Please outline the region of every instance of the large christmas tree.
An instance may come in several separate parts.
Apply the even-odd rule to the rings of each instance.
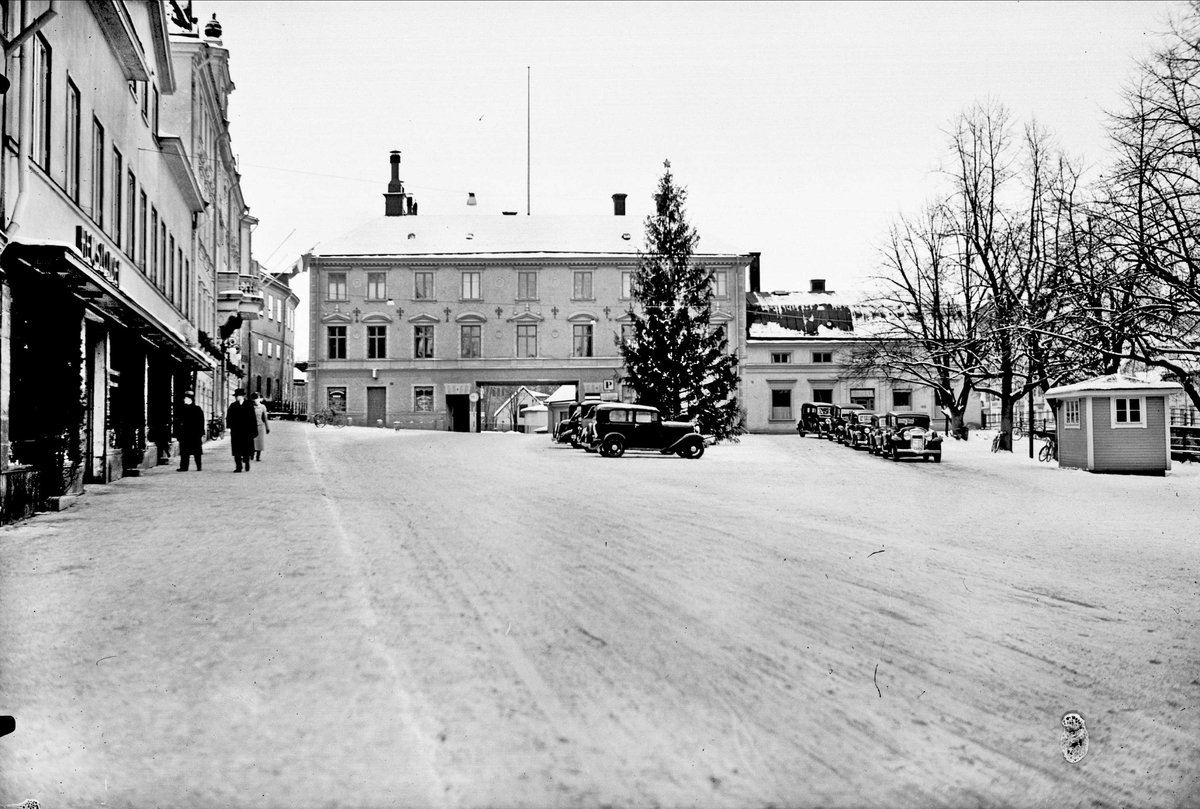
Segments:
[[[685,217],[686,190],[676,185],[667,160],[655,197],[657,213],[646,219],[645,252],[639,252],[639,265],[633,277],[632,333],[619,343],[626,369],[625,381],[637,392],[639,403],[656,406],[665,418],[694,420],[701,432],[724,440],[742,433],[740,410],[736,395],[738,358],[729,352],[725,329],[710,325],[713,292],[710,271],[692,260],[699,238]]]

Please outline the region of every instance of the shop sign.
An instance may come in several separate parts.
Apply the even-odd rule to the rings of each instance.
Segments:
[[[76,225],[76,247],[83,259],[113,282],[118,284],[120,269],[120,262],[104,245],[99,238],[95,237],[81,225]]]
[[[447,383],[443,386],[445,395],[469,395],[472,391],[472,385],[469,383]]]

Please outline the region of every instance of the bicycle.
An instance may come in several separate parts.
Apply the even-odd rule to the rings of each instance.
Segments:
[[[316,427],[321,428],[327,424],[331,424],[335,427],[340,428],[345,426],[346,422],[344,412],[329,408],[318,412],[312,416],[312,420]]]
[[[1039,462],[1048,462],[1052,460],[1057,460],[1057,442],[1054,434],[1045,436],[1045,443],[1039,451],[1038,456]]]
[[[991,452],[996,453],[1000,451],[1002,444],[1002,440],[1003,432],[998,431],[992,442],[991,447]]]

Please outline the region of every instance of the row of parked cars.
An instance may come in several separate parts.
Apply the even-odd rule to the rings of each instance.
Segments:
[[[663,420],[655,407],[615,402],[586,402],[573,408],[568,418],[560,422],[555,428],[554,439],[555,443],[568,443],[575,448],[598,453],[604,457],[619,458],[628,450],[653,450],[665,455],[676,454],[681,458],[700,459],[710,441],[699,433],[692,422]]]
[[[929,414],[912,411],[894,411],[882,414],[870,411],[860,404],[803,403],[797,425],[797,432],[801,437],[810,434],[896,461],[906,458],[928,459],[937,463],[941,461],[943,437],[932,427]]]

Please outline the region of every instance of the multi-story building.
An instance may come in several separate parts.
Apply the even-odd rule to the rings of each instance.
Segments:
[[[290,288],[289,281],[298,271],[298,267],[282,273],[266,273],[256,260],[254,265],[259,277],[259,287],[263,296],[263,313],[261,317],[247,321],[243,326],[247,333],[241,343],[248,349],[242,353],[245,386],[248,391],[262,396],[267,407],[272,413],[303,414],[307,405],[303,393],[297,394],[293,381],[296,311],[299,300],[297,293]]]
[[[200,37],[188,3],[106,0],[83,3],[28,0],[0,4],[6,60],[0,168],[0,468],[3,479],[0,520],[12,519],[80,491],[85,483],[102,483],[165,461],[173,450],[174,410],[189,390],[210,415],[225,404],[229,373],[242,371],[226,357],[241,320],[223,334],[217,304],[225,287],[238,290],[227,315],[256,316],[261,300],[249,261],[251,219],[242,201],[225,123],[226,98],[232,87],[215,19]]]
[[[199,403],[213,415],[223,414],[235,388],[246,386],[244,363],[251,350],[245,341],[250,331],[242,326],[260,317],[264,306],[259,274],[251,259],[251,233],[257,220],[251,216],[242,194],[239,172],[228,125],[229,96],[235,88],[229,69],[230,52],[221,44],[222,27],[214,15],[201,29],[190,13],[191,4],[172,3],[170,44],[177,90],[164,100],[164,127],[178,134],[180,142],[185,145],[187,158],[209,204],[194,219],[198,301],[202,315],[198,323],[200,344],[217,358],[214,382],[208,390],[200,391]]]
[[[193,253],[193,219],[205,209],[206,197],[189,161],[186,143],[162,123],[162,101],[178,91],[162,2],[48,3],[34,1],[5,4],[6,75],[14,81],[5,98],[2,202],[4,233],[0,362],[0,464],[4,470],[7,517],[59,492],[78,492],[85,481],[104,482],[155,462],[171,441],[172,408],[184,390],[208,383],[213,371],[212,358],[198,349],[201,311]]]
[[[310,280],[310,354],[307,383],[310,412],[329,407],[344,409],[355,422],[462,431],[487,430],[490,416],[522,385],[548,393],[563,384],[575,385],[579,397],[628,398],[617,341],[630,318],[632,277],[642,242],[641,223],[624,218],[625,194],[614,195],[614,217],[529,216],[419,216],[398,175],[400,155],[394,151],[384,216],[304,257]],[[744,357],[744,278],[750,255],[711,250],[712,241],[706,235],[695,259],[711,269],[714,291],[713,322],[727,330],[731,350]]]
[[[812,280],[808,292],[761,292],[758,288],[758,262],[752,268],[746,307],[749,326],[746,361],[743,368],[743,389],[749,432],[787,432],[795,430],[801,402],[856,403],[874,411],[907,410],[924,411],[937,418],[932,390],[907,380],[877,377],[855,378],[847,374],[847,361],[854,348],[870,333],[869,313],[858,307],[856,297],[826,291],[824,280]]]

